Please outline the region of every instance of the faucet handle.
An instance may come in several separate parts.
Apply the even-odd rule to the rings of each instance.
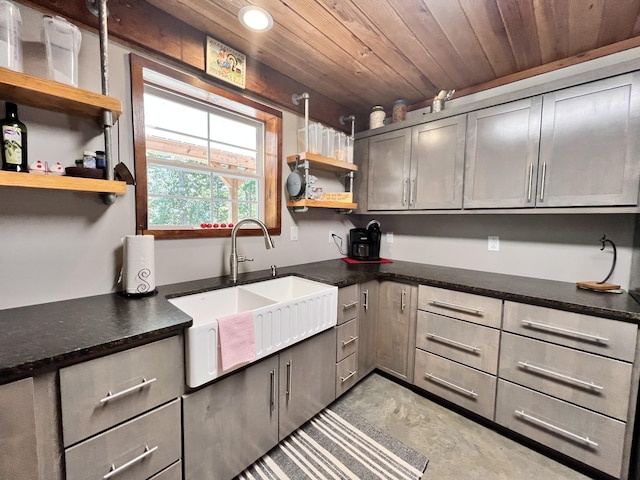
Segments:
[[[240,255],[237,257],[238,261],[238,262],[253,261],[255,260],[253,258],[249,258],[243,255]]]

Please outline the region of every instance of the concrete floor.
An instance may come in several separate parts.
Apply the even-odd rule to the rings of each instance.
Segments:
[[[450,410],[380,375],[373,373],[363,380],[337,401],[407,445],[425,455],[430,460],[423,480],[460,479],[472,480],[479,479],[538,480],[542,479],[575,480],[589,478],[496,432]]]

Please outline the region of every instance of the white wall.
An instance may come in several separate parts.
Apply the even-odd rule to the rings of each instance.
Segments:
[[[602,279],[608,271],[611,259],[610,248],[601,253],[599,239],[604,232],[618,245],[618,266],[611,280],[628,286],[634,215],[433,215],[379,216],[383,231],[394,231],[394,244],[382,244],[382,256],[409,261],[567,281]],[[121,266],[121,237],[134,233],[135,215],[133,186],[111,206],[105,206],[97,195],[81,193],[2,187],[0,191],[0,309],[105,293],[117,290],[115,282]],[[292,214],[283,206],[282,235],[275,238],[276,248],[267,252],[260,237],[243,237],[238,240],[239,251],[257,261],[240,265],[241,271],[264,269],[273,264],[282,266],[340,257],[337,248],[328,242],[328,231],[332,230],[345,239],[352,222],[364,226],[371,217],[355,217],[340,215],[331,210]],[[29,160],[59,161],[69,167],[84,149],[101,149],[102,134],[92,121],[19,106],[19,116],[29,129]],[[156,276],[158,285],[228,274],[229,239],[156,240]],[[123,101],[124,112],[114,130],[116,162],[120,158],[133,172],[133,154],[127,50],[112,43],[109,52],[111,95]],[[95,35],[83,31],[79,80],[81,88],[100,92],[98,41]],[[286,156],[296,152],[296,129],[300,121],[299,116],[284,112],[283,164]],[[22,7],[25,40],[39,40],[40,13]],[[500,236],[500,252],[487,252],[488,235]],[[289,240],[292,225],[299,228],[299,241]],[[283,181],[290,169],[284,164]]]
[[[121,240],[125,235],[135,233],[134,187],[128,186],[126,196],[118,198],[114,205],[106,206],[96,194],[0,187],[0,309],[94,295],[119,290],[116,284],[122,261]],[[242,237],[237,240],[240,253],[255,258],[254,262],[241,264],[240,272],[267,268],[272,264],[282,266],[338,257],[337,248],[326,240],[330,229],[344,236],[352,224],[347,216],[336,214],[333,210],[291,215],[282,201],[282,235],[274,238],[276,248],[267,252],[261,237]],[[71,166],[84,150],[102,149],[103,142],[102,131],[90,120],[19,106],[19,117],[28,127],[29,160],[59,161],[65,166]],[[156,281],[158,285],[228,274],[229,238],[219,239],[159,240],[155,242],[156,258]],[[128,75],[128,50],[112,43],[109,49],[110,95],[122,100],[124,113],[114,129],[114,154],[116,163],[120,158],[133,172],[133,153],[130,97]],[[79,79],[80,88],[101,92],[98,37],[92,33],[83,31]],[[23,21],[23,40],[30,42],[28,52],[38,52],[41,14],[31,9],[21,6]],[[284,159],[297,151],[296,128],[301,119],[296,115],[285,112],[283,118],[284,129],[283,148],[283,179],[289,171]],[[290,241],[290,228],[296,224],[299,229],[299,241]]]

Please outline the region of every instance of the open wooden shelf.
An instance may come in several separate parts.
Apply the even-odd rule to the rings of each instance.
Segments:
[[[306,199],[296,201],[288,200],[287,203],[287,207],[292,207],[296,208],[298,207],[321,208],[344,209],[351,210],[357,208],[357,203],[345,202],[340,202]]]
[[[300,161],[308,160],[311,169],[317,169],[334,172],[348,172],[352,171],[354,172],[358,170],[358,166],[352,163],[336,160],[336,159],[315,154],[308,152],[302,152],[298,154]],[[287,157],[287,163],[293,166],[296,162],[296,155],[291,155]]]
[[[123,196],[126,192],[126,183],[121,181],[116,181],[64,176],[46,175],[18,172],[0,171],[0,186],[21,187],[47,189],[76,191],[80,192],[103,193],[112,193]]]
[[[0,67],[0,99],[21,105],[25,105],[68,114],[93,118],[97,119],[102,126],[103,123],[103,111],[112,111],[114,123],[122,112],[122,104],[120,100],[57,82],[29,75]]]

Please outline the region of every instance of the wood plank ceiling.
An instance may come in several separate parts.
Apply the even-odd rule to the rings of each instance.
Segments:
[[[455,89],[463,94],[541,71],[540,66],[548,65],[548,69],[640,45],[640,0],[146,0],[152,5],[185,22],[346,107],[344,111],[366,116],[373,105],[382,104],[389,113],[394,100],[402,98],[415,107],[427,105],[440,89]],[[237,19],[238,9],[249,4],[261,6],[274,16],[274,28],[266,33],[252,33],[241,27]],[[313,97],[309,102],[313,113]]]

